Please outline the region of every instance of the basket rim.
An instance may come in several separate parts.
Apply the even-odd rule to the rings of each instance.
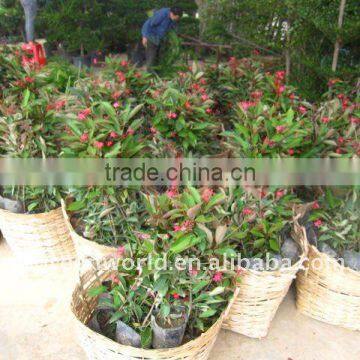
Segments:
[[[66,225],[70,233],[70,235],[74,242],[77,249],[79,248],[79,246],[78,242],[82,242],[82,243],[91,245],[92,246],[96,246],[100,249],[102,249],[105,251],[116,251],[117,247],[108,245],[100,244],[95,241],[86,238],[78,234],[73,227],[70,221],[69,214],[67,213],[65,200],[61,198],[61,208]]]
[[[360,271],[357,271],[348,267],[342,265],[338,263],[335,259],[324,253],[320,251],[319,251],[317,247],[311,244],[309,244],[309,249],[314,252],[316,256],[332,264],[333,265],[335,270],[344,271],[344,270],[356,277],[359,277],[359,281],[360,279]]]
[[[39,217],[37,218],[45,217],[61,210],[61,206],[58,206],[58,207],[52,210],[45,212],[31,214],[25,213],[16,213],[0,208],[0,213],[4,213],[5,215],[19,217]]]

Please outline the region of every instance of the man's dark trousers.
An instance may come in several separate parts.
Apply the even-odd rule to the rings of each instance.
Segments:
[[[147,44],[145,51],[146,59],[146,68],[149,72],[155,66],[159,53],[160,45],[157,45],[148,39]]]

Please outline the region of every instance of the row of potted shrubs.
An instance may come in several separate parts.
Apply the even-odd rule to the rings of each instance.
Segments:
[[[174,347],[195,339],[201,339],[200,334],[205,333],[221,320],[223,327],[253,337],[266,336],[271,320],[305,258],[309,245],[356,275],[359,281],[360,259],[358,190],[353,188],[321,189],[320,193],[314,195],[318,200],[306,204],[300,199],[304,189],[270,189],[176,188],[172,187],[163,193],[148,193],[117,188],[87,188],[87,195],[78,200],[71,195],[67,200],[65,222],[70,219],[67,225],[74,241],[80,258],[91,257],[98,261],[91,270],[87,269],[73,301],[74,312],[79,316],[77,303],[80,299],[88,299],[91,311],[83,321],[94,331],[132,348],[151,349]],[[356,314],[345,327],[358,329],[359,306],[358,297],[351,300],[354,310],[346,303],[338,304],[335,313],[339,314],[342,306],[345,318],[349,310]],[[106,244],[107,251],[83,251],[81,241],[101,242],[112,237],[112,242]],[[9,234],[7,212],[1,211],[1,228],[10,245],[17,237]],[[142,260],[141,265],[128,268],[124,259]],[[93,272],[102,274],[92,278],[91,286],[83,287],[83,283]],[[106,210],[95,209],[91,203],[92,198],[95,204],[102,199]],[[155,262],[167,260],[167,267],[156,268]],[[55,227],[54,222],[50,218],[47,227]],[[182,268],[176,268],[180,256]],[[246,289],[245,294],[241,293],[242,286]],[[239,288],[240,294],[233,295]],[[344,297],[344,289],[339,289]]]
[[[359,155],[358,129],[359,125],[359,108],[356,87],[336,79],[330,81],[329,90],[318,104],[309,103],[298,95],[293,87],[285,84],[285,75],[283,71],[272,73],[266,72],[260,63],[250,60],[239,60],[231,58],[228,63],[210,66],[201,71],[194,66],[190,69],[185,67],[169,79],[161,78],[139,71],[126,61],[116,58],[107,58],[102,68],[94,73],[78,73],[69,65],[54,62],[39,70],[21,66],[21,49],[1,48],[0,61],[1,68],[0,77],[1,94],[0,150],[3,155],[21,157],[161,157],[179,155],[186,157],[195,156],[276,157],[355,157]]]

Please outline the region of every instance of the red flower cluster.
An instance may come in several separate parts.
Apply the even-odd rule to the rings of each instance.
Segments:
[[[256,106],[257,103],[253,101],[243,101],[239,103],[240,109],[241,107],[243,111],[247,111],[250,107]]]
[[[201,197],[203,201],[207,203],[210,200],[214,193],[213,189],[207,188],[203,191],[203,192]]]
[[[253,210],[249,208],[244,208],[242,212],[242,213],[244,216],[251,215],[253,214]]]
[[[216,272],[213,277],[214,278],[212,278],[214,282],[221,282],[223,278],[223,276],[222,272]]]
[[[119,82],[124,82],[126,81],[126,77],[124,73],[122,71],[118,71],[115,73],[117,77]]]
[[[285,84],[284,86],[283,81],[285,78],[285,71],[277,71],[275,74],[275,79],[274,83],[275,85],[275,89],[277,96],[280,96],[285,90]]]
[[[58,111],[62,109],[66,104],[66,100],[60,100],[62,101],[58,101],[53,104],[48,104],[46,108],[47,111],[54,110]]]
[[[95,140],[94,145],[97,149],[101,150],[104,146],[105,145],[104,142],[96,141]]]
[[[184,232],[191,231],[194,225],[194,222],[191,220],[185,220],[181,225],[175,224],[174,226],[174,230],[175,232],[182,231],[186,231]]]
[[[173,112],[169,112],[167,115],[167,118],[170,119],[176,119],[178,117],[177,113]]]
[[[256,90],[254,91],[249,95],[253,98],[256,99],[257,99],[257,100],[262,98],[263,94],[264,93],[260,90]]]
[[[84,120],[91,114],[91,110],[92,109],[89,108],[85,109],[79,112],[77,117],[78,117],[79,120]]]
[[[88,141],[89,137],[88,133],[85,132],[81,135],[80,140],[83,144],[84,143]]]
[[[26,76],[25,78],[25,82],[29,83],[33,83],[35,80],[35,79],[29,76]]]
[[[283,133],[286,129],[287,128],[283,125],[280,125],[276,126],[276,132],[279,133]]]
[[[166,192],[166,194],[169,198],[173,198],[177,196],[178,195],[178,191],[176,186],[172,186],[171,189]]]
[[[229,60],[229,66],[233,72],[236,72],[237,68],[239,65],[239,60],[236,59],[236,57],[230,57]]]

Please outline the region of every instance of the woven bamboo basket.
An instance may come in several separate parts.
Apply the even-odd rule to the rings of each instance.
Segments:
[[[232,304],[232,299],[227,309],[211,328],[199,337],[180,346],[175,348],[165,349],[141,349],[122,345],[100,334],[95,332],[85,325],[89,320],[96,305],[97,299],[88,296],[88,290],[93,287],[98,285],[104,280],[108,278],[112,271],[108,265],[110,263],[110,259],[103,258],[94,268],[84,273],[80,276],[80,280],[73,293],[71,307],[77,326],[78,339],[88,358],[98,360],[110,359],[127,360],[207,360],[220,331],[224,319],[227,315]]]
[[[353,330],[360,330],[360,272],[350,269],[339,264],[336,260],[317,250],[317,248],[311,245],[309,249],[308,261],[306,263],[306,269],[299,273],[296,283],[297,296],[296,303],[300,312],[315,319],[331,324],[341,326]]]
[[[241,280],[238,285],[239,293],[235,300],[228,316],[224,321],[223,328],[241,334],[254,338],[262,338],[266,336],[269,330],[271,322],[275,315],[279,306],[285,297],[294,278],[305,260],[307,252],[306,230],[295,223],[294,232],[295,239],[301,247],[302,251],[302,255],[299,259],[293,266],[275,271],[261,271],[245,269],[241,276]]]
[[[66,225],[69,231],[71,237],[75,245],[77,256],[80,261],[86,260],[87,259],[91,259],[98,260],[105,256],[112,255],[116,252],[116,248],[99,244],[93,241],[87,239],[77,234],[73,228],[66,210],[66,206],[63,200],[61,202],[63,215],[65,220]]]
[[[34,214],[18,214],[0,209],[0,228],[4,238],[16,256],[24,263],[29,265],[54,263],[74,260],[76,256],[74,245],[63,217],[61,207],[46,213]]]

